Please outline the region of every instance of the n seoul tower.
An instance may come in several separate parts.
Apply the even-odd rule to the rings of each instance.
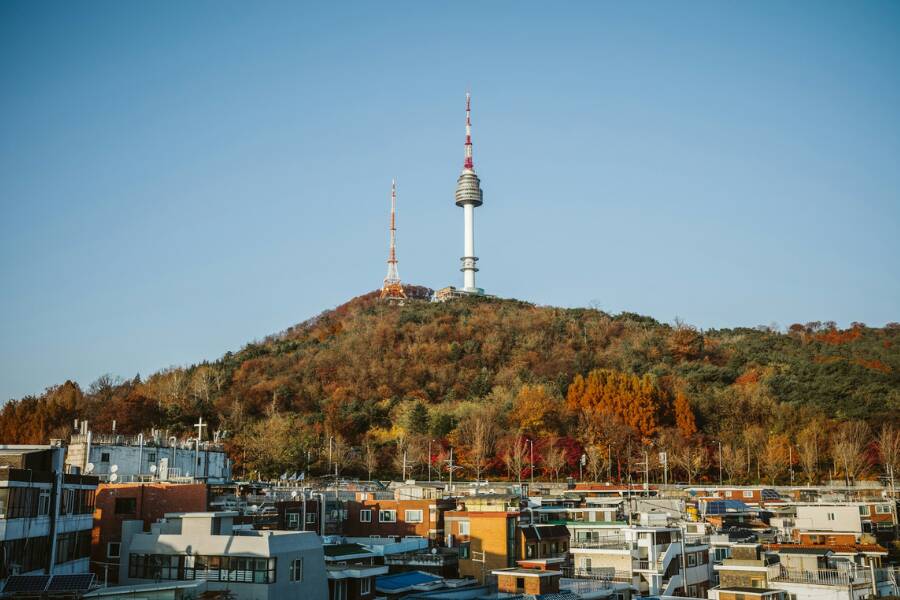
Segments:
[[[470,94],[466,93],[466,131],[464,165],[458,180],[455,194],[456,204],[464,209],[464,255],[461,259],[462,263],[461,271],[464,275],[464,283],[462,292],[469,294],[483,294],[484,290],[475,286],[475,274],[479,269],[475,266],[478,259],[475,255],[474,246],[474,208],[482,205],[483,201],[479,178],[474,169],[472,148]]]

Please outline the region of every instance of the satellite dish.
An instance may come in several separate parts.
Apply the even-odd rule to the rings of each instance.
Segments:
[[[118,475],[115,473],[114,473],[110,475],[109,480],[109,481],[114,483],[115,482],[118,480]]]
[[[113,464],[110,468],[110,472],[114,474],[118,471],[118,466],[117,464]]]
[[[151,474],[152,474],[156,473],[157,469],[157,466],[155,465],[150,465],[149,469]]]
[[[436,555],[438,552],[437,548],[435,547],[434,546],[431,550],[431,554],[434,555]]]
[[[292,491],[291,494],[291,498],[296,498],[298,494],[297,491]]]
[[[86,466],[84,471],[86,474],[90,474],[94,470],[95,466],[94,464],[89,462]]]

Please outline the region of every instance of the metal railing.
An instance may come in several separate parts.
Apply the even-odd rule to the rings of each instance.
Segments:
[[[570,541],[570,548],[593,549],[632,549],[635,543],[627,541],[623,538],[617,537],[607,537],[609,538],[589,539],[574,539]]]
[[[564,566],[558,569],[562,572],[564,578],[597,581],[628,583],[632,583],[632,573],[625,571],[614,571],[610,569],[599,568],[595,569],[589,569]]]
[[[846,586],[852,583],[871,583],[871,576],[868,570],[851,571],[832,569],[800,570],[781,567],[779,575],[772,579],[777,582],[800,583],[835,586]]]

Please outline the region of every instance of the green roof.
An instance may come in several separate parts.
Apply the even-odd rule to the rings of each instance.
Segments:
[[[369,554],[373,554],[370,550],[359,544],[331,544],[322,546],[326,557],[338,557],[350,555]]]

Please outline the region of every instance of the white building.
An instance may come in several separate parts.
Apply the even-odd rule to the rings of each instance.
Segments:
[[[321,537],[312,532],[240,531],[234,529],[233,519],[237,512],[167,514],[165,519],[152,525],[150,533],[142,533],[142,521],[126,521],[123,525],[119,581],[126,585],[168,580],[177,581],[204,580],[210,591],[230,590],[241,600],[273,600],[287,598],[325,598],[328,590]]]
[[[96,477],[67,474],[63,472],[65,447],[46,445],[2,445],[0,449],[0,546],[0,589],[9,575],[43,574],[56,575],[88,573],[95,492],[98,482]]]
[[[598,578],[630,583],[641,593],[647,595],[673,595],[704,596],[710,585],[709,546],[703,539],[693,538],[685,540],[681,530],[673,527],[650,527],[571,521],[566,523],[571,535],[569,552],[572,558],[573,570],[572,575],[576,578]]]
[[[158,480],[163,481],[203,481],[213,483],[222,483],[231,479],[231,462],[221,446],[215,442],[198,442],[194,439],[180,441],[174,437],[148,436],[141,434],[130,436],[107,434],[98,434],[88,431],[71,436],[66,463],[70,471],[89,473],[97,476],[103,481],[125,482]]]

